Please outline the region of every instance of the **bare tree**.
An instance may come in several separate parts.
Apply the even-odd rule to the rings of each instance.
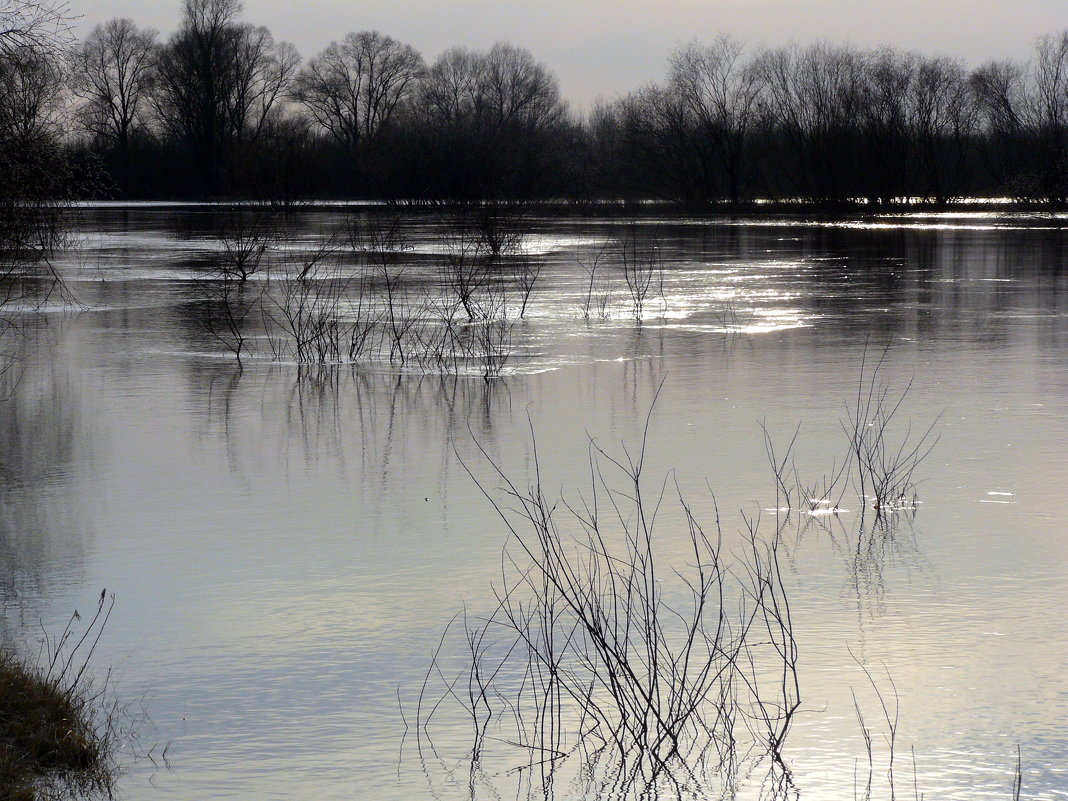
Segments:
[[[985,166],[999,184],[1007,184],[1014,166],[1025,126],[1025,70],[1021,65],[1007,61],[985,63],[971,75],[970,86],[976,100],[979,122],[984,140],[980,149]]]
[[[139,29],[130,18],[115,18],[94,28],[85,40],[73,50],[72,88],[83,103],[77,116],[84,129],[93,136],[116,145],[122,159],[127,159],[131,134],[137,126],[142,125],[150,90],[157,33],[154,29]]]
[[[480,86],[481,57],[475,52],[462,48],[452,48],[443,52],[425,74],[419,88],[418,105],[427,116],[436,122],[446,124],[458,123],[474,115]]]
[[[424,70],[423,58],[414,48],[375,31],[349,33],[341,42],[333,42],[307,65],[297,78],[293,94],[294,98],[306,107],[316,122],[346,151],[354,155],[365,141],[373,140],[389,122],[401,102],[411,94]]]
[[[157,89],[153,97],[160,124],[168,134],[192,148],[206,190],[211,194],[217,189],[226,120],[226,97],[230,74],[230,34],[241,7],[237,0],[185,0],[181,26],[160,53],[155,78]]]
[[[537,61],[530,51],[504,42],[498,42],[482,58],[476,107],[499,127],[518,126],[525,128],[544,128],[558,123],[564,116],[566,107],[561,99],[557,80],[544,64]]]
[[[864,195],[871,205],[883,205],[907,194],[911,169],[911,154],[908,144],[908,100],[915,75],[918,58],[915,54],[886,47],[863,53],[859,87],[859,99],[855,124],[858,128],[857,177],[858,196]]]
[[[301,59],[295,47],[287,42],[276,42],[266,27],[243,24],[233,30],[232,55],[232,87],[227,96],[227,109],[231,135],[239,142],[257,139],[262,135],[271,115],[290,88]]]
[[[65,228],[63,220],[69,194],[67,163],[59,146],[56,125],[60,109],[57,103],[61,78],[58,64],[44,52],[25,46],[0,55],[0,311],[9,304],[50,290],[59,284],[58,277],[51,268],[48,257],[61,240]],[[0,319],[0,337],[10,333],[9,322]]]
[[[555,137],[566,127],[567,110],[554,75],[528,51],[502,42],[483,52],[455,49],[444,52],[425,74],[416,106],[419,114],[424,146],[430,160],[428,172],[430,180],[446,184],[445,192],[462,199],[497,197],[507,190],[513,197],[528,193],[552,170],[552,161],[561,155],[554,147]]]
[[[225,161],[233,144],[246,142],[260,135],[270,114],[285,91],[298,59],[291,45],[275,43],[266,29],[235,22],[242,5],[236,0],[185,0],[182,25],[159,54],[155,78],[157,87],[153,99],[161,126],[174,138],[190,147],[197,162],[205,188],[210,193],[217,192]]]
[[[802,50],[795,45],[763,52],[754,62],[761,81],[764,124],[780,136],[790,163],[796,165],[794,179],[803,196],[823,202],[842,202],[852,195],[851,176],[844,166],[854,162],[856,121],[860,106],[864,64],[862,54],[852,48],[819,43]]]
[[[1057,120],[1060,106],[1057,100],[1059,83],[1062,91],[1064,85],[1056,47],[1048,39],[1039,41],[1038,63],[1025,64],[1006,61],[985,63],[970,78],[978,106],[983,134],[982,152],[988,169],[1001,186],[1020,199],[1057,202],[1059,175],[1063,175],[1063,146]]]
[[[3,315],[4,308],[14,303],[36,301],[63,285],[48,258],[63,238],[70,190],[69,172],[57,133],[62,81],[60,53],[69,36],[65,6],[57,4],[0,0],[0,374],[5,374],[18,360],[24,327]]]
[[[761,76],[752,61],[743,61],[743,45],[723,35],[708,45],[695,41],[677,48],[670,54],[670,68],[666,81],[645,87],[621,99],[613,109],[621,134],[623,156],[640,176],[643,185],[654,187],[658,195],[687,202],[705,203],[726,200],[737,203],[749,194],[755,181],[757,151],[754,138],[760,110]]]
[[[921,58],[916,65],[908,96],[907,121],[919,184],[925,195],[933,197],[938,204],[946,203],[950,195],[962,193],[970,140],[976,129],[976,107],[968,83],[968,74],[961,60],[936,57]]]
[[[712,44],[704,45],[694,42],[676,49],[670,56],[669,91],[675,95],[691,119],[698,148],[705,153],[711,162],[710,174],[717,179],[712,194],[737,202],[741,198],[749,167],[752,128],[756,121],[757,103],[760,88],[755,70],[741,60],[744,47],[728,36],[720,36]]]
[[[56,128],[62,109],[62,88],[63,74],[60,53],[67,40],[69,28],[64,6],[57,4],[0,0],[0,197],[26,203],[30,197],[47,196],[54,188],[43,171],[39,176],[40,180],[31,179],[31,173],[39,172],[56,154]],[[11,244],[0,235],[0,251],[6,250]]]
[[[1060,207],[1068,204],[1068,30],[1059,34],[1045,36],[1038,40],[1036,47],[1036,57],[1032,71],[1033,95],[1030,103],[1035,150],[1035,170],[1033,175],[1034,191],[1042,199]]]
[[[1020,65],[1009,61],[988,62],[975,71],[970,79],[982,109],[985,123],[989,127],[1001,130],[1016,130],[1023,126],[1025,113],[1025,71]]]
[[[70,38],[70,16],[67,4],[58,0],[0,0],[0,51],[7,53],[22,50],[33,50],[39,54],[52,53]]]
[[[420,94],[420,105],[428,115],[440,122],[469,122],[475,118],[486,129],[521,126],[536,128],[550,126],[562,120],[566,112],[555,76],[527,50],[505,42],[498,42],[489,51],[481,52],[458,48],[445,51],[426,72]]]
[[[619,100],[613,110],[621,132],[622,150],[631,168],[640,175],[640,182],[658,194],[674,199],[704,202],[714,197],[716,178],[708,150],[701,147],[689,113],[679,95],[661,86],[650,85]]]
[[[63,109],[62,96],[62,73],[58,62],[35,51],[25,49],[14,52],[0,63],[0,133],[7,141],[28,144],[40,143],[54,132]]]

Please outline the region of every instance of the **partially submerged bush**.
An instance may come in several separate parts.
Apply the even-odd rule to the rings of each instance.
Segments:
[[[449,673],[444,651],[454,647],[447,627],[424,683],[415,712],[416,739],[421,758],[435,751],[432,720],[443,706],[470,720],[473,736],[467,757],[474,781],[491,754],[515,760],[509,770],[525,775],[533,795],[549,797],[558,772],[570,763],[590,797],[608,792],[617,797],[718,793],[727,798],[763,764],[767,784],[786,790],[792,781],[782,751],[800,702],[796,644],[779,561],[780,532],[758,534],[756,521],[749,520],[738,542],[745,554],[740,558],[727,555],[717,513],[714,530],[704,530],[679,490],[676,521],[687,546],[683,562],[666,563],[657,547],[669,503],[666,479],[652,484],[643,475],[647,440],[639,450],[615,458],[590,441],[590,483],[570,502],[546,496],[534,443],[534,473],[525,490],[490,461],[503,489],[503,499],[479,483],[511,535],[504,553],[496,607],[478,618],[463,612],[458,646],[464,654],[457,672]]]
[[[862,516],[868,507],[873,509],[877,521],[894,512],[914,512],[918,501],[915,473],[939,441],[935,429],[941,418],[939,413],[926,428],[915,430],[911,422],[900,420],[900,414],[912,387],[911,379],[899,390],[894,390],[883,377],[885,364],[892,342],[888,340],[877,359],[870,359],[867,340],[865,341],[855,399],[846,408],[847,418],[839,422],[848,441],[848,450],[844,459],[814,481],[800,478],[794,461],[793,452],[800,430],[799,424],[783,454],[778,453],[767,426],[763,424],[766,451],[776,480],[777,505],[784,510],[798,510],[814,514],[832,513],[836,516],[849,483],[856,488]]]

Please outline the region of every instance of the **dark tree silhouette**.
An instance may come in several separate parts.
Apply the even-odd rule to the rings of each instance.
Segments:
[[[529,196],[544,184],[559,154],[554,141],[567,124],[567,110],[554,75],[528,51],[502,41],[483,53],[454,48],[442,54],[428,70],[416,101],[416,124],[420,128],[423,162],[431,176],[431,193],[455,198]]]
[[[741,207],[759,199],[828,207],[946,204],[965,195],[1010,195],[1030,205],[1068,206],[1068,32],[1041,38],[1029,63],[991,62],[970,73],[959,60],[890,48],[865,49],[822,42],[808,47],[792,45],[748,54],[742,44],[726,36],[676,47],[664,79],[612,101],[598,102],[584,117],[569,112],[553,73],[527,50],[501,41],[484,52],[453,47],[428,66],[414,48],[377,31],[353,32],[330,44],[301,69],[293,46],[275,42],[269,30],[239,21],[240,0],[184,0],[179,30],[161,47],[129,20],[114,20],[94,30],[76,50],[65,86],[75,90],[80,152],[100,155],[127,196],[241,196],[289,203],[307,195],[505,202],[539,197],[660,198],[696,205]],[[47,123],[66,92],[49,90],[60,74],[35,45],[63,26],[61,6],[0,0],[0,52],[5,53],[4,123],[10,130]]]
[[[743,45],[728,37],[721,36],[708,46],[694,42],[676,49],[670,56],[669,90],[676,97],[687,117],[687,126],[694,133],[686,139],[697,139],[702,157],[697,159],[707,173],[708,194],[712,198],[725,198],[735,203],[741,200],[752,178],[752,135],[757,116],[760,87],[756,70],[742,61]]]
[[[236,0],[185,0],[182,25],[160,52],[155,75],[156,90],[153,99],[159,123],[165,132],[189,148],[199,171],[203,190],[210,195],[218,194],[233,147],[253,141],[262,134],[279,100],[286,92],[299,61],[295,48],[285,43],[275,43],[268,30],[235,21],[242,5]]]
[[[116,18],[95,27],[85,40],[73,49],[71,87],[82,103],[77,109],[76,118],[85,131],[103,148],[112,148],[116,150],[120,183],[126,183],[129,166],[131,137],[147,128],[147,114],[157,47],[156,42],[157,32],[152,29],[139,29],[130,18]]]
[[[69,39],[62,7],[43,4],[9,2],[0,7],[0,375],[6,374],[18,358],[21,326],[3,312],[13,303],[35,302],[60,284],[48,258],[64,235],[65,212],[72,189],[67,159],[60,145],[58,123],[62,105],[62,49]]]
[[[333,42],[307,65],[299,74],[295,83],[293,95],[307,110],[316,123],[349,153],[356,154],[358,147],[365,141],[374,139],[389,123],[399,104],[411,94],[424,69],[423,58],[414,48],[375,31],[348,34],[341,42]]]

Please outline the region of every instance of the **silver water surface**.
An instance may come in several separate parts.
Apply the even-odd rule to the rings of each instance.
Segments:
[[[635,323],[616,267],[606,269],[604,315],[583,319],[583,256],[619,230],[610,219],[537,218],[526,246],[546,260],[529,312],[512,333],[516,350],[502,379],[399,374],[385,366],[307,371],[255,357],[239,372],[206,331],[195,280],[217,248],[211,209],[130,208],[82,209],[80,249],[64,257],[64,269],[84,308],[43,313],[38,341],[2,417],[1,585],[8,634],[27,642],[91,604],[103,586],[116,593],[117,606],[94,662],[115,668],[113,684],[127,699],[144,696],[152,722],[140,730],[143,742],[169,744],[170,769],[132,760],[119,789],[130,798],[409,798],[465,795],[465,780],[425,774],[403,730],[442,628],[458,610],[488,611],[507,533],[467,470],[494,486],[484,451],[525,485],[537,450],[546,485],[571,496],[586,482],[588,437],[615,451],[640,441],[651,404],[649,476],[674,475],[700,517],[712,517],[711,486],[729,534],[740,527],[741,513],[766,515],[776,500],[759,423],[785,445],[799,423],[798,466],[816,476],[844,454],[840,422],[856,389],[866,338],[877,348],[891,341],[884,373],[900,388],[912,381],[905,412],[918,427],[936,423],[939,444],[919,471],[921,505],[912,524],[862,549],[850,537],[855,508],[837,520],[790,531],[787,577],[801,656],[803,710],[787,750],[803,799],[853,799],[856,760],[866,760],[852,692],[864,708],[885,771],[878,702],[853,653],[887,692],[891,676],[900,704],[897,764],[900,786],[911,789],[913,745],[918,786],[929,798],[1009,798],[1017,743],[1022,750],[1027,797],[1067,797],[1065,714],[1068,494],[1068,237],[1048,221],[1007,218],[881,218],[877,224],[645,219],[638,228],[658,241],[665,264],[664,290]],[[441,223],[415,213],[408,219],[413,263],[430,264],[442,248]],[[327,232],[340,212],[305,209],[290,221],[290,246],[299,249]],[[462,753],[466,731],[459,728],[438,745]],[[660,528],[669,550],[676,531],[670,510]]]

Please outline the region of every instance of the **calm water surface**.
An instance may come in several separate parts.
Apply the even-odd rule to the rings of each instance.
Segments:
[[[1048,220],[1007,217],[893,217],[835,222],[642,219],[637,229],[657,239],[665,264],[664,285],[638,325],[629,311],[618,266],[606,266],[597,286],[605,314],[581,317],[586,276],[578,262],[613,233],[611,220],[538,218],[525,245],[545,261],[526,319],[512,332],[515,352],[500,380],[400,372],[385,365],[306,372],[256,357],[242,371],[207,332],[195,279],[217,250],[211,209],[132,207],[82,210],[79,247],[62,260],[80,309],[48,308],[40,317],[37,344],[0,419],[0,575],[6,634],[29,644],[109,588],[117,605],[94,661],[124,698],[144,699],[152,722],[140,727],[141,747],[167,743],[170,767],[129,759],[120,792],[130,799],[453,798],[469,794],[464,775],[450,776],[465,746],[465,726],[438,733],[443,762],[425,766],[406,740],[400,706],[410,709],[444,625],[461,609],[489,612],[507,533],[463,465],[494,486],[484,451],[524,485],[533,466],[532,426],[546,486],[571,497],[585,484],[588,437],[613,450],[639,442],[651,404],[648,475],[674,474],[699,516],[711,516],[713,488],[729,539],[745,514],[768,514],[776,499],[759,423],[784,445],[799,424],[798,468],[819,475],[844,454],[840,422],[856,389],[866,341],[890,345],[883,374],[897,387],[912,385],[903,412],[920,429],[934,423],[940,442],[918,472],[921,503],[913,519],[857,557],[854,508],[832,523],[789,529],[784,565],[800,653],[803,708],[786,750],[802,799],[853,799],[855,771],[867,763],[853,693],[875,738],[876,793],[885,793],[886,727],[861,662],[900,709],[897,745],[898,795],[911,794],[913,777],[926,798],[1010,799],[1017,744],[1022,752],[1025,798],[1067,798],[1068,581],[1068,234]],[[406,218],[413,262],[440,255],[440,231],[427,216]],[[292,219],[290,249],[310,246],[338,213],[308,209]],[[668,549],[685,546],[668,510],[661,530]],[[512,781],[504,764],[488,773],[503,795]],[[496,798],[487,780],[476,797]]]

